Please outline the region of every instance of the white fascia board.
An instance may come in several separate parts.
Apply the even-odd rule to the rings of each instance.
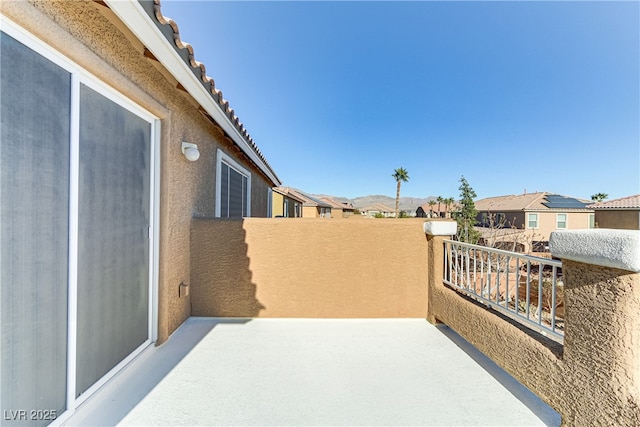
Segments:
[[[195,75],[174,49],[174,48],[152,21],[137,0],[104,0],[111,10],[145,46],[188,92],[223,129],[250,159],[254,161],[267,176],[277,185],[281,185],[280,181],[264,162],[249,145],[242,135],[229,119]]]

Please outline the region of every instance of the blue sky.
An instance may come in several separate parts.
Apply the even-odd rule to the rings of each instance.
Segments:
[[[353,198],[371,194],[395,195],[394,168],[407,168],[411,181],[402,185],[402,195],[416,197],[439,196],[459,198],[459,179],[463,174],[480,198],[543,190],[586,199],[596,192],[608,193],[611,199],[640,193],[640,2],[325,2],[271,2],[162,0],[162,13],[178,22],[182,40],[192,44],[195,53],[285,185],[306,191]]]

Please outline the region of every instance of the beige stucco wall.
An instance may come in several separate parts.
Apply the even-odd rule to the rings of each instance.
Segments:
[[[316,218],[320,217],[319,208],[315,206],[303,206],[302,211],[302,217],[305,218]]]
[[[556,224],[557,214],[567,214],[567,229],[589,229],[589,218],[593,211],[582,212],[570,211],[530,211],[526,212],[520,211],[509,211],[504,213],[507,221],[517,228],[527,229],[527,234],[533,233],[535,241],[548,241],[550,236],[551,232],[557,231]],[[533,213],[538,215],[538,227],[535,229],[528,228],[528,213]],[[482,213],[478,213],[478,221],[481,221]],[[491,214],[495,215],[501,212],[492,212]]]
[[[589,216],[594,212],[531,212],[534,213],[538,213],[538,228],[534,230],[536,235],[536,240],[541,240],[548,241],[551,232],[557,231],[556,225],[557,214],[567,214],[567,229],[589,229]],[[525,221],[527,221],[527,217],[525,214]]]
[[[272,206],[272,215],[274,218],[278,216],[284,216],[284,196],[281,194],[277,192],[273,191],[272,194],[273,205]]]
[[[445,286],[442,281],[443,237],[429,236],[429,291],[428,321],[445,323],[557,410],[562,416],[564,426],[603,425],[640,426],[640,348],[637,344],[640,340],[640,275],[617,269],[590,265],[563,259],[565,291],[565,319],[566,323],[564,345],[560,345],[505,318]]]
[[[631,210],[595,210],[595,220],[598,228],[627,229],[632,230],[636,230],[640,229],[640,210]]]
[[[164,71],[158,62],[144,57],[144,48],[106,7],[91,1],[30,2],[26,1],[2,1],[1,13],[108,85],[158,117],[162,123],[159,147],[161,155],[160,198],[160,259],[158,291],[158,338],[160,343],[189,316],[191,304],[189,297],[179,298],[179,285],[190,281],[190,252],[189,235],[192,216],[213,216],[215,211],[215,175],[216,153],[218,148],[235,158],[252,173],[252,214],[260,216],[266,215],[268,187],[266,180],[256,167],[242,158],[219,129],[202,115],[186,93],[176,88],[177,82]],[[202,157],[196,162],[188,162],[181,153],[181,141],[197,143]]]
[[[312,219],[286,220],[252,218],[243,220],[217,220],[195,219],[192,228],[192,254],[191,299],[195,316],[270,317],[370,318],[375,317],[425,317],[427,300],[426,238],[422,228],[423,221],[410,219],[395,221],[364,221]]]

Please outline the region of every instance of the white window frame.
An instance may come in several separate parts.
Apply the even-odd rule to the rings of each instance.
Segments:
[[[122,93],[107,85],[87,70],[48,44],[6,17],[0,14],[0,30],[71,74],[70,149],[69,218],[68,311],[67,350],[67,408],[49,425],[54,426],[60,425],[72,416],[80,405],[89,398],[110,379],[157,340],[158,304],[159,240],[160,196],[160,143],[161,125],[159,117],[137,104]],[[78,260],[79,164],[80,88],[81,83],[151,124],[150,149],[150,186],[149,267],[149,290],[148,339],[81,395],[76,398],[77,310],[77,295],[78,289],[77,276]]]
[[[246,217],[251,217],[251,174],[247,169],[242,166],[235,160],[218,148],[216,158],[216,196],[215,217],[222,217],[221,212],[221,206],[222,190],[221,186],[222,182],[221,178],[222,170],[221,166],[223,162],[229,167],[247,178],[247,191],[246,200],[247,212]]]
[[[592,229],[597,227],[596,226],[595,217],[595,213],[590,213],[588,219],[588,228]]]
[[[266,217],[268,218],[272,218],[273,216],[273,192],[271,188],[267,188],[267,208]]]
[[[288,218],[289,216],[289,210],[290,200],[286,197],[284,197],[283,206],[283,217]]]
[[[530,229],[538,229],[539,227],[539,220],[538,213],[527,213],[527,228]],[[530,224],[531,224],[532,220],[532,216],[535,216],[535,226],[532,227]]]
[[[556,229],[567,229],[568,227],[568,214],[564,213],[559,213],[557,214],[556,215]],[[560,221],[559,219],[560,215],[564,215],[564,227],[559,227],[559,223]]]

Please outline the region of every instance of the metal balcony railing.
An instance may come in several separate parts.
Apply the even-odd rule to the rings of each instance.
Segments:
[[[558,261],[449,240],[444,241],[445,256],[444,283],[456,290],[475,299],[526,326],[559,342],[563,342],[564,332],[564,288],[562,280],[562,263]]]

